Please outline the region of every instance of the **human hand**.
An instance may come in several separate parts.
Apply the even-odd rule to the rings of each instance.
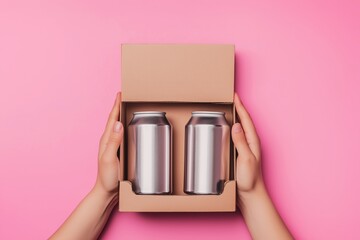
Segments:
[[[236,93],[234,97],[234,102],[237,114],[241,122],[233,125],[232,130],[232,137],[233,141],[238,153],[236,168],[237,172],[236,177],[237,182],[237,186],[238,204],[240,199],[244,194],[253,192],[257,188],[263,186],[263,182],[261,170],[261,152],[260,141],[258,136],[254,125],[249,114],[241,102]]]
[[[108,119],[105,130],[100,140],[98,158],[98,172],[96,182],[94,187],[80,203],[72,213],[53,235],[49,239],[98,239],[98,238],[110,215],[112,210],[118,201],[118,182],[119,160],[117,156],[117,152],[123,138],[123,129],[122,124],[118,121],[120,112],[121,98],[121,94],[118,92],[115,102]]]
[[[119,160],[117,156],[117,152],[119,147],[122,142],[123,136],[123,128],[122,123],[118,121],[120,112],[121,102],[121,93],[117,93],[115,102],[113,107],[111,111],[103,134],[100,140],[99,146],[98,161],[98,171],[96,183],[95,188],[101,191],[106,194],[112,194],[117,193],[118,189],[119,164]]]
[[[278,213],[266,189],[263,179],[261,169],[261,152],[260,141],[253,123],[250,116],[236,94],[235,93],[234,100],[236,111],[239,118],[240,122],[233,125],[232,130],[232,138],[238,153],[236,168],[237,170],[236,176],[237,186],[237,204],[243,216],[247,226],[251,234],[252,239],[294,239]]]

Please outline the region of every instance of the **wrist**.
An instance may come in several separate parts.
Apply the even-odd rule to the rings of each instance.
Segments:
[[[117,200],[118,200],[118,192],[116,191],[109,192],[97,181],[91,191],[92,194],[97,196],[104,201],[109,202],[113,201],[114,199]]]
[[[238,192],[237,205],[238,205],[240,209],[244,207],[250,203],[257,199],[261,199],[267,196],[267,192],[265,184],[262,179],[263,178],[261,178],[257,180],[253,188],[249,190],[243,191],[238,190]]]

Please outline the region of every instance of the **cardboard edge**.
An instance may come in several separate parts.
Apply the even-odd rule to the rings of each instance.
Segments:
[[[119,198],[119,211],[122,212],[236,212],[236,181],[231,180],[225,183],[224,190],[221,195],[137,195],[132,190],[132,185],[130,181],[120,181],[119,188],[120,197]],[[142,204],[145,202],[151,202],[151,204]],[[213,209],[209,210],[209,205],[211,205]]]
[[[235,143],[234,145],[231,139],[232,144],[233,162],[233,179],[236,181],[237,172],[236,171],[237,155],[238,155],[237,152],[235,145]],[[232,115],[233,119],[233,126],[234,124],[239,122],[237,116],[236,107],[235,109],[235,104],[233,101],[233,117]]]

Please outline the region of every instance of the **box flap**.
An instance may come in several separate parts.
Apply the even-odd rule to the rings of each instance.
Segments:
[[[143,101],[160,102],[164,101],[173,102],[232,102],[234,89],[234,45],[166,44],[122,44],[122,97],[123,101]]]

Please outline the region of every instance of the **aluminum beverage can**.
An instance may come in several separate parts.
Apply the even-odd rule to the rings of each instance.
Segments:
[[[222,193],[225,182],[229,172],[230,128],[225,118],[225,112],[194,111],[185,128],[185,157],[184,192],[190,194],[218,194]]]
[[[128,158],[128,179],[132,182],[133,190],[136,194],[170,194],[172,190],[172,128],[164,113],[166,112],[150,111],[146,111],[142,112],[134,112],[128,127],[128,147],[129,151]]]

